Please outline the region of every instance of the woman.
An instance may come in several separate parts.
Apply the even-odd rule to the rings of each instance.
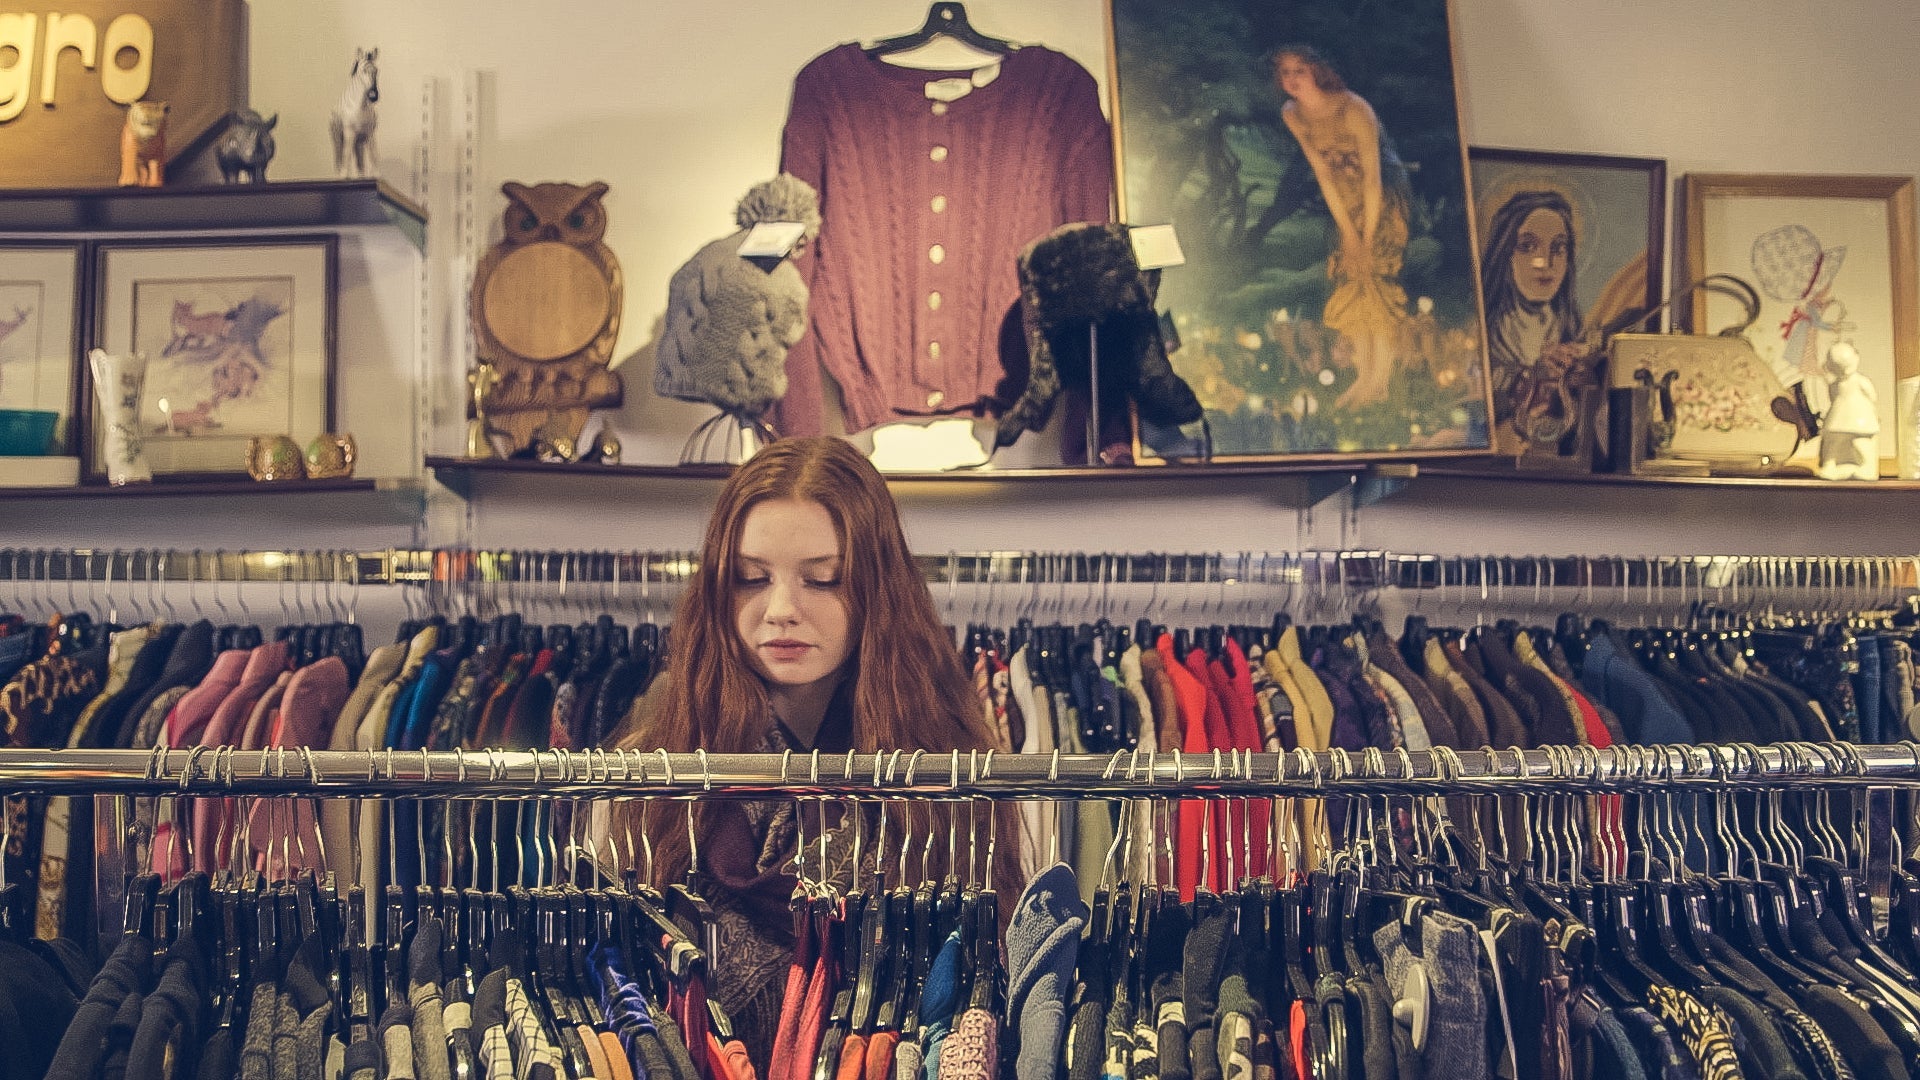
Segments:
[[[1329,64],[1310,46],[1296,44],[1281,47],[1273,56],[1274,82],[1286,99],[1280,115],[1300,145],[1327,205],[1338,234],[1338,243],[1327,264],[1334,288],[1324,308],[1321,323],[1339,332],[1350,352],[1356,379],[1335,404],[1347,410],[1384,402],[1407,322],[1407,297],[1399,279],[1408,238],[1409,189],[1406,174],[1369,103],[1348,88]]]
[[[842,439],[810,438],[774,442],[737,470],[722,491],[707,530],[696,575],[678,603],[667,670],[628,716],[619,745],[644,750],[844,754],[850,750],[925,750],[937,754],[993,747],[977,695],[913,560],[886,484],[867,460]],[[720,946],[708,992],[725,1008],[763,1076],[771,1055],[795,943],[793,854],[798,831],[793,804],[713,801],[693,810],[700,859],[694,880],[717,914]],[[655,882],[664,887],[688,880],[689,850],[685,811],[673,805],[640,810],[635,823],[651,839]],[[811,805],[805,809],[806,876],[835,882],[844,894],[854,883],[852,832],[831,815],[832,836],[824,860],[817,856],[819,824]],[[992,873],[1004,914],[1020,888],[1012,813],[978,812],[983,832],[998,817]],[[934,812],[933,827],[943,831],[967,815]],[[879,811],[869,809],[864,823],[871,857]],[[929,811],[912,813],[917,836],[928,836]],[[891,817],[888,836],[905,836],[903,817]],[[946,873],[942,850],[934,852],[935,875]],[[870,864],[856,876],[868,885]],[[964,836],[958,859],[968,860]]]
[[[1512,431],[1524,442],[1554,442],[1564,437],[1580,417],[1573,393],[1588,382],[1591,348],[1582,341],[1584,323],[1575,299],[1575,235],[1573,209],[1566,196],[1551,190],[1531,190],[1514,193],[1493,216],[1487,232],[1481,270],[1496,421]]]

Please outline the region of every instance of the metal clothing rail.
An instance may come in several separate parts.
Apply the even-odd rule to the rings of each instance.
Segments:
[[[905,752],[838,754],[670,754],[663,751],[247,751],[207,748],[188,750],[0,750],[0,793],[81,795],[212,795],[425,798],[587,798],[752,799],[769,797],[959,799],[1210,798],[1607,792],[1920,785],[1920,744],[1785,743],[1753,745],[1407,751],[1180,754],[1050,755]]]
[[[1296,552],[1178,553],[995,551],[915,555],[916,562],[929,583],[1003,586],[1172,584],[1177,585],[1306,587],[1310,589],[1472,591],[1489,600],[1521,590],[1610,590],[1632,601],[1667,593],[1741,597],[1754,594],[1839,593],[1873,598],[1920,587],[1920,555],[1858,556],[1620,556],[1445,555],[1363,550],[1305,550]],[[364,552],[331,550],[0,549],[0,585],[47,583],[276,583],[284,585],[574,585],[611,586],[685,583],[698,566],[697,551],[390,549]]]

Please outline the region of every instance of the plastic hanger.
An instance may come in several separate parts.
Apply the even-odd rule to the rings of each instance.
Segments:
[[[907,51],[928,44],[936,38],[944,36],[986,53],[1003,56],[1010,54],[1014,47],[1010,42],[981,33],[971,25],[963,4],[942,0],[931,5],[926,20],[920,28],[912,32],[879,40],[866,47],[868,56],[879,56]]]
[[[874,1028],[882,986],[882,964],[887,951],[891,904],[882,876],[877,874],[874,885],[866,896],[860,915],[859,928],[860,950],[858,955],[849,1022],[853,1031],[863,1034],[869,1034]]]

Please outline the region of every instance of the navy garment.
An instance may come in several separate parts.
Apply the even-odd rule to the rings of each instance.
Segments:
[[[11,679],[32,659],[32,634],[27,632],[0,637],[0,686]]]
[[[0,939],[0,1080],[38,1080],[49,1071],[64,1034],[77,1012],[85,986],[76,992],[73,976],[49,960],[49,943],[35,941],[24,945]],[[76,973],[84,979],[84,970]]]
[[[126,935],[96,977],[67,1027],[45,1075],[50,1080],[84,1080],[95,1075],[108,1049],[107,1032],[129,997],[142,994],[150,984],[152,976],[152,943],[137,935]]]
[[[1858,641],[1858,671],[1852,675],[1860,724],[1861,742],[1868,744],[1881,744],[1887,741],[1882,723],[1882,691],[1883,675],[1878,638],[1863,636]]]
[[[423,749],[455,662],[451,650],[442,650],[427,657],[413,685],[402,691],[390,716],[387,747],[410,751]],[[416,799],[395,800],[389,810],[393,815],[399,873],[396,882],[410,890],[419,884],[420,862],[418,817],[422,809]],[[429,844],[437,841],[440,835],[437,827],[429,835]]]
[[[1666,695],[1659,683],[1622,648],[1608,632],[1593,633],[1583,662],[1580,681],[1584,689],[1619,716],[1632,743],[1644,745],[1680,744],[1697,742],[1696,733],[1684,714]]]

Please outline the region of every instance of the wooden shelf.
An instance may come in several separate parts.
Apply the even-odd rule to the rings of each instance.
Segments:
[[[898,472],[884,474],[890,483],[958,483],[1120,481],[1180,480],[1344,475],[1411,476],[1413,466],[1368,463],[1340,464],[1235,463],[1125,467],[1076,467],[926,472]],[[717,464],[675,465],[635,464],[609,465],[429,456],[425,465],[437,473],[519,474],[600,476],[627,478],[722,480],[731,474],[733,466]]]
[[[890,486],[930,497],[945,493],[974,496],[987,489],[1037,491],[1062,485],[1095,484],[1170,485],[1217,484],[1252,485],[1276,502],[1298,508],[1311,507],[1338,493],[1353,490],[1361,503],[1371,503],[1394,493],[1419,470],[1416,465],[1395,463],[1330,463],[1236,462],[1207,465],[1033,468],[884,474]],[[732,466],[713,464],[692,465],[557,463],[517,460],[480,460],[430,455],[425,464],[442,484],[469,500],[481,485],[531,477],[678,482],[695,480],[717,485],[731,474]]]
[[[1428,465],[1421,469],[1421,476],[1501,482],[1606,487],[1741,489],[1752,491],[1831,492],[1920,492],[1920,480],[1884,479],[1873,481],[1829,481],[1808,477],[1695,476],[1643,476],[1609,473],[1566,473],[1547,470],[1524,470],[1493,465],[1465,464]]]
[[[114,486],[92,484],[66,487],[0,487],[0,499],[9,501],[86,499],[115,500],[169,498],[289,497],[404,489],[405,482],[383,482],[373,479],[328,479],[273,482],[221,478],[208,480],[162,480],[151,483]]]
[[[229,185],[148,188],[132,187],[41,189],[0,189],[0,234],[17,236],[50,234],[239,231],[254,229],[321,229],[364,226],[392,226],[402,231],[416,247],[424,250],[427,211],[383,181],[368,179],[295,181]]]

